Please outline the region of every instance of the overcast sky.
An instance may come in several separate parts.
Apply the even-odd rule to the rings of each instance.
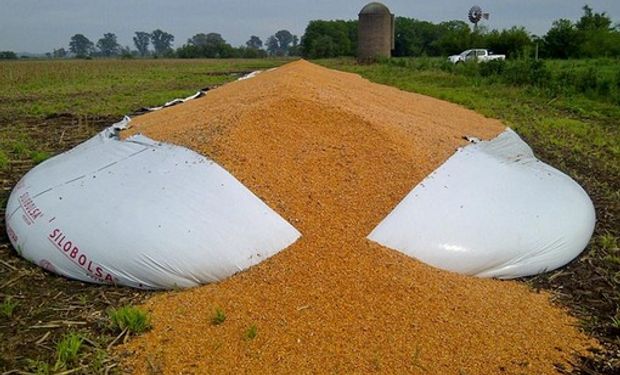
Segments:
[[[180,46],[191,36],[200,32],[218,32],[233,46],[243,45],[250,35],[257,35],[264,40],[279,29],[286,29],[301,36],[308,22],[313,19],[355,19],[360,9],[367,1],[314,0],[310,1],[284,0],[243,1],[237,0],[0,0],[0,50],[11,50],[19,52],[48,52],[55,48],[66,47],[72,34],[82,33],[95,42],[106,32],[116,33],[120,44],[133,46],[132,37],[135,31],[151,31],[158,28],[175,35],[175,46]],[[454,19],[466,20],[467,11],[475,3],[491,14],[490,20],[484,23],[491,29],[522,25],[535,34],[544,34],[556,18],[578,19],[582,13],[581,7],[587,2],[596,11],[606,11],[615,23],[620,22],[620,0],[391,0],[385,0],[385,4],[397,15],[437,22]]]

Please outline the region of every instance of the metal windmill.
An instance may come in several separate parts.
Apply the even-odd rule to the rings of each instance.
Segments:
[[[483,13],[483,12],[480,6],[476,5],[475,5],[470,8],[470,9],[468,13],[468,18],[470,22],[474,24],[474,30],[477,30],[478,21],[479,23],[483,18],[488,21],[489,17],[489,13]]]

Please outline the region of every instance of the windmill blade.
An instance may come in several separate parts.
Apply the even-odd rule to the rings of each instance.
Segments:
[[[482,14],[482,10],[479,6],[475,5],[470,8],[470,9],[468,13],[468,17],[469,21],[475,24],[477,24],[481,19],[483,15]]]

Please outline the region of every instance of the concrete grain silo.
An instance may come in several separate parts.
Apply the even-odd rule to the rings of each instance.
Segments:
[[[358,48],[357,53],[359,61],[367,61],[372,60],[378,57],[390,57],[392,49],[394,48],[394,16],[385,5],[377,2],[371,2],[362,8],[359,14],[358,31]]]

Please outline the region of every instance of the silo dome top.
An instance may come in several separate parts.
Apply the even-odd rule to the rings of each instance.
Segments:
[[[383,14],[390,14],[390,12],[388,8],[384,4],[377,2],[371,2],[364,6],[360,12],[359,15],[366,14],[372,14],[376,15]]]

